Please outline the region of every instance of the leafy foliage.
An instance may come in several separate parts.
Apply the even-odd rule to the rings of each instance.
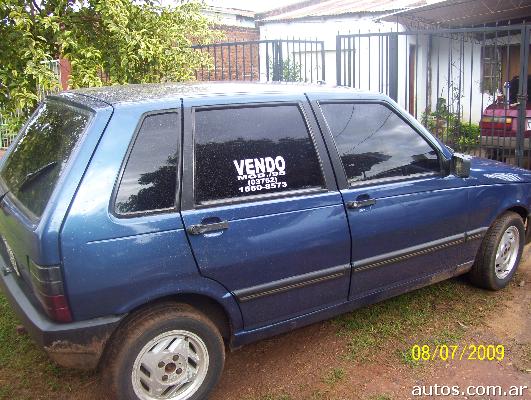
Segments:
[[[278,61],[271,59],[269,63],[269,68],[272,80],[275,80],[289,82],[303,82],[302,73],[302,67],[297,61],[291,60],[289,57],[285,59]]]
[[[442,98],[438,98],[436,107],[434,112],[423,113],[422,118],[423,125],[446,144],[458,151],[466,151],[477,145],[480,135],[480,129],[479,125],[461,121],[461,117],[459,113],[451,111],[446,104],[446,99]]]
[[[0,84],[0,108],[8,125],[18,126],[35,106],[39,98],[38,92],[58,90],[59,82],[49,67],[50,60],[64,58],[70,61],[72,68],[70,86],[74,88],[79,87],[132,83],[143,83],[167,81],[180,81],[193,79],[195,69],[209,65],[209,55],[191,49],[193,43],[208,43],[220,37],[220,33],[211,29],[211,22],[201,15],[201,4],[194,2],[184,2],[176,7],[162,6],[155,0],[140,1],[122,0],[1,0],[0,5]]]

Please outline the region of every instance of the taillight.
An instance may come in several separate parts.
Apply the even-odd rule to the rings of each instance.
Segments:
[[[507,129],[511,127],[513,121],[513,117],[497,116],[488,116],[486,115],[481,118],[481,127],[484,128],[503,129]]]
[[[50,318],[58,322],[71,322],[72,318],[68,303],[64,291],[64,287],[60,266],[48,266],[44,267],[36,264],[30,260],[29,265],[33,290],[39,301]]]

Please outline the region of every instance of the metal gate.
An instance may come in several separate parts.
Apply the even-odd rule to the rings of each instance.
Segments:
[[[456,150],[531,168],[531,106],[527,94],[530,73],[529,50],[531,26],[522,25],[453,29],[442,29],[379,33],[362,33],[336,36],[336,72],[337,84],[362,89],[379,91],[387,94],[418,119],[433,133],[449,146]]]
[[[246,41],[242,42],[230,42],[193,46],[197,51],[206,52],[210,55],[212,62],[211,68],[203,68],[196,72],[196,79],[203,80],[277,81],[300,82],[315,82],[324,80],[325,70],[324,42],[319,40],[297,39],[291,39]]]

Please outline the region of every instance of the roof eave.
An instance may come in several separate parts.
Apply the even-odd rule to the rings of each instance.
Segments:
[[[376,17],[381,18],[387,17],[390,15],[394,15],[399,12],[403,12],[406,10],[388,10],[386,11],[373,11],[355,12],[351,12],[336,14],[322,15],[302,16],[300,17],[282,18],[275,19],[277,18],[272,17],[260,20],[256,20],[257,24],[261,25],[269,23],[290,22],[299,22],[302,20],[308,20],[312,21],[319,20],[324,20],[336,18],[341,18],[357,16],[361,17],[366,16]]]

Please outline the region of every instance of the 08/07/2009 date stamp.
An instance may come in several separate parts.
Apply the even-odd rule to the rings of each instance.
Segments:
[[[494,361],[502,361],[505,356],[505,349],[504,345],[484,344],[452,345],[443,344],[435,345],[422,345],[416,344],[411,347],[411,358],[415,361],[433,361],[438,360],[442,361],[467,360]]]

